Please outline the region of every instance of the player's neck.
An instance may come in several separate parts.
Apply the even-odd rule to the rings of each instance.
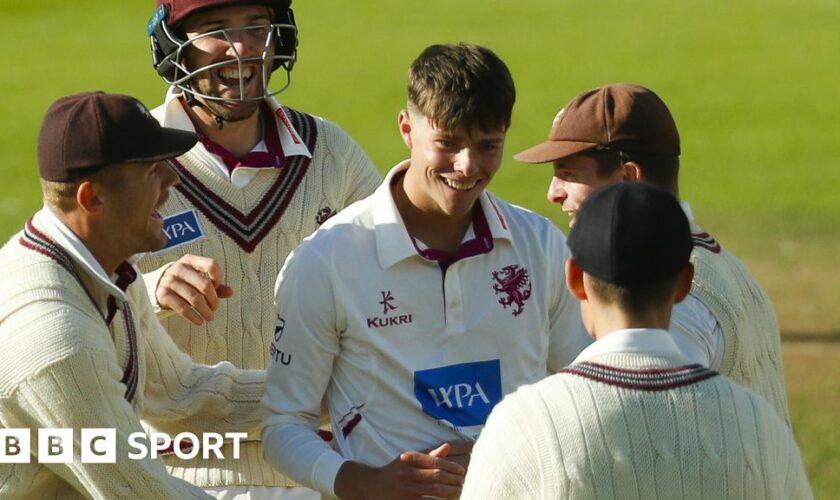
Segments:
[[[223,126],[219,128],[216,117],[203,106],[184,106],[187,112],[193,119],[202,134],[215,143],[223,147],[237,158],[241,158],[247,155],[263,138],[263,132],[261,112],[261,107],[257,109],[252,115],[245,119],[234,121],[224,121]]]
[[[596,307],[593,307],[590,316],[592,318],[587,328],[591,336],[597,340],[615,331],[629,329],[657,329],[668,330],[670,324],[671,308],[664,308],[649,310],[642,314],[631,314],[613,304],[608,305],[600,304]]]
[[[431,211],[425,211],[411,202],[403,186],[404,174],[392,184],[391,191],[397,208],[409,234],[432,249],[444,251],[451,255],[456,253],[472,220],[472,212],[456,217]]]

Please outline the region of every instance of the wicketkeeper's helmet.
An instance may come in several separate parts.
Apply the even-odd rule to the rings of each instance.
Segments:
[[[150,37],[153,66],[166,82],[190,94],[213,100],[234,100],[238,101],[257,100],[277,94],[287,88],[290,82],[290,73],[296,61],[297,29],[290,5],[292,0],[156,0],[157,7],[147,26],[147,32]],[[181,20],[196,12],[214,8],[249,5],[266,5],[272,9],[272,22],[270,26],[252,26],[241,28],[216,30],[188,40],[180,27]],[[245,97],[244,90],[245,83],[240,75],[240,97],[231,99],[201,94],[191,88],[190,81],[194,75],[223,65],[229,65],[235,62],[240,67],[245,63],[260,62],[261,68],[263,96]],[[231,33],[247,30],[261,30],[267,32],[262,55],[255,57],[242,57],[237,52],[235,58],[192,69],[187,68],[183,60],[188,46],[206,37],[222,38],[232,45]],[[278,90],[270,91],[267,85],[270,73],[281,67],[286,71],[286,83]],[[269,49],[274,45],[274,55],[269,55]]]

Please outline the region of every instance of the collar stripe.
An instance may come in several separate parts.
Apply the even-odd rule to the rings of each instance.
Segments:
[[[717,241],[709,234],[705,232],[699,233],[692,233],[692,239],[695,247],[699,247],[705,249],[714,253],[720,253],[721,248]]]
[[[694,384],[718,375],[718,373],[698,364],[688,365],[670,368],[635,370],[618,368],[591,362],[582,362],[571,365],[560,371],[610,385],[629,389],[653,392],[667,390]]]

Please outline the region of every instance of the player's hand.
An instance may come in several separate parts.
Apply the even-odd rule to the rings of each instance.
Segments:
[[[444,443],[434,450],[427,450],[423,452],[458,463],[466,470],[468,467],[472,450],[474,445],[474,441],[464,440],[457,440]]]
[[[219,305],[219,300],[233,296],[233,290],[223,283],[224,278],[222,270],[216,261],[210,258],[187,254],[167,268],[159,280],[155,293],[156,298],[161,308],[170,309],[199,327],[206,321],[212,320]]]
[[[398,458],[381,468],[371,467],[354,462],[345,462],[340,469],[335,482],[335,492],[338,497],[344,499],[415,499],[423,497],[452,498],[460,495],[466,471],[460,464],[445,458],[451,448],[449,443],[445,443],[428,454],[414,451],[402,453]]]

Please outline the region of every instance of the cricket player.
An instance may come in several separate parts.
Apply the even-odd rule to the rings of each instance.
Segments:
[[[673,117],[664,102],[651,90],[634,84],[611,84],[581,93],[557,114],[552,125],[548,140],[516,155],[516,159],[528,163],[553,163],[554,174],[548,190],[548,199],[570,215],[573,225],[578,207],[595,188],[617,182],[640,181],[660,187],[679,197],[678,183],[680,139]],[[688,297],[674,308],[671,327],[675,340],[691,360],[723,373],[767,399],[788,423],[789,418],[783,371],[779,328],[774,309],[766,293],[742,263],[695,223],[688,202],[681,204],[691,224],[694,247],[691,259],[695,269],[692,288]]]
[[[241,370],[224,361],[212,367],[196,364],[174,344],[158,321],[136,268],[127,260],[137,253],[158,250],[167,242],[159,209],[178,178],[164,161],[187,152],[198,140],[194,133],[161,127],[138,100],[127,96],[97,92],[77,94],[56,100],[45,116],[38,141],[39,170],[45,206],[0,251],[0,353],[0,431],[24,430],[30,434],[30,450],[19,464],[0,459],[0,498],[207,498],[202,490],[167,473],[163,463],[146,452],[130,459],[129,435],[145,436],[141,416],[171,436],[184,432],[257,432],[259,421],[257,414],[264,389],[264,371]],[[98,453],[114,452],[112,463],[92,463],[81,455],[85,431],[114,431],[115,441],[96,443]],[[38,430],[70,429],[74,439],[59,446],[73,449],[68,461],[52,462],[42,449],[53,450],[56,443],[39,441]],[[4,455],[11,449],[4,433]]]
[[[567,365],[590,341],[581,324],[577,304],[563,284],[562,264],[567,254],[564,235],[546,219],[502,200],[485,190],[499,168],[515,96],[514,84],[506,65],[489,49],[474,45],[431,45],[410,65],[407,105],[398,115],[399,131],[411,157],[393,167],[375,193],[333,217],[288,257],[276,284],[277,324],[271,344],[263,437],[267,460],[289,476],[324,493],[342,498],[451,497],[459,494],[471,448],[493,406],[522,384],[532,383]],[[316,433],[323,398],[328,402],[337,451],[321,440]]]
[[[177,345],[199,362],[216,363],[225,359],[242,368],[263,369],[267,366],[275,321],[273,284],[289,252],[338,210],[372,193],[382,178],[358,144],[335,124],[283,105],[274,96],[286,87],[297,56],[297,30],[289,0],[156,0],[157,8],[149,24],[154,67],[170,87],[163,104],[151,112],[164,126],[196,132],[200,138],[195,147],[171,162],[181,181],[161,210],[169,242],[163,250],[146,256],[139,263],[159,317]],[[263,461],[259,441],[244,442],[241,461],[166,458],[172,473],[224,495],[247,491],[273,491],[274,487],[295,485]],[[275,88],[270,85],[274,71],[281,76]]]
[[[570,367],[536,384],[522,388],[495,407],[475,448],[461,499],[657,498],[682,499],[812,499],[799,450],[789,427],[765,399],[716,372],[689,360],[668,331],[672,306],[686,297],[692,285],[693,268],[689,259],[695,245],[688,221],[677,200],[669,192],[644,183],[616,183],[595,191],[579,207],[568,240],[571,256],[566,265],[566,280],[572,293],[580,300],[583,320],[595,342],[584,350]]]

